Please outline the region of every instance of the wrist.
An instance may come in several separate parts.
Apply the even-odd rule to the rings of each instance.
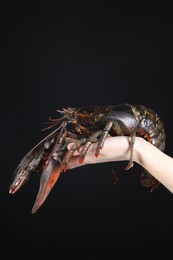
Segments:
[[[133,161],[141,165],[143,165],[143,156],[145,153],[146,151],[147,153],[148,145],[152,145],[150,143],[143,138],[141,137],[136,137],[135,143],[134,146]]]

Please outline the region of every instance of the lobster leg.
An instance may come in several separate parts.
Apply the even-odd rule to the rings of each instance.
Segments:
[[[72,158],[73,155],[75,151],[79,150],[80,147],[86,142],[86,138],[82,138],[78,140],[77,140],[71,148],[66,154],[63,160],[62,159],[61,167],[61,171],[65,171],[64,172],[66,171],[71,158]]]
[[[100,151],[103,147],[105,141],[112,127],[117,136],[122,135],[123,135],[123,133],[118,123],[118,122],[114,121],[116,122],[109,121],[111,122],[108,122],[104,129],[100,139],[98,143],[98,145],[96,149],[95,155],[96,157],[98,156]],[[125,169],[128,170],[132,167],[133,167],[133,149],[135,141],[135,134],[136,134],[135,132],[130,135],[130,160],[128,164]]]
[[[112,128],[116,135],[121,136],[119,135],[123,135],[123,133],[118,122],[114,121],[111,121],[107,123],[103,130],[103,132],[100,139],[99,140],[98,145],[96,149],[95,156],[98,157],[100,151],[103,147],[105,141],[108,136],[109,132],[111,129]]]
[[[103,130],[103,132],[100,139],[99,140],[95,153],[95,155],[97,158],[99,154],[101,149],[102,149],[105,141],[111,128],[112,128],[113,123],[111,120],[110,123],[109,121]]]
[[[129,170],[132,166],[133,168],[133,154],[135,139],[135,134],[133,133],[130,137],[130,159],[128,164],[125,169],[125,170]]]
[[[94,133],[93,133],[90,138],[89,137],[86,143],[85,143],[82,149],[82,150],[79,155],[79,163],[83,164],[81,163],[83,163],[86,156],[88,150],[91,144],[95,142],[98,142],[98,138],[102,133],[102,131],[98,131]]]
[[[95,156],[98,157],[100,151],[103,147],[105,141],[111,129],[111,127],[117,136],[123,135],[123,133],[118,122],[114,121],[109,121],[111,122],[108,122],[104,128],[100,139],[99,140],[98,144],[96,149]]]

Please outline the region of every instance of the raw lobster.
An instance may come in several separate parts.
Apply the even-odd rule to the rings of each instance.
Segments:
[[[88,106],[80,108],[68,108],[61,110],[57,110],[61,115],[60,117],[55,119],[49,118],[49,125],[46,129],[51,129],[53,126],[57,128],[47,136],[24,156],[15,170],[13,176],[9,189],[9,193],[15,194],[30,178],[33,173],[40,171],[41,173],[39,190],[31,213],[34,213],[39,209],[46,199],[59,177],[61,173],[67,170],[69,162],[75,151],[82,147],[79,157],[79,162],[83,163],[89,147],[92,143],[97,142],[97,147],[95,152],[95,156],[99,156],[99,152],[103,148],[105,140],[108,136],[118,136],[123,135],[131,137],[131,152],[128,164],[125,169],[128,170],[133,166],[133,148],[135,140],[135,136],[141,136],[162,151],[165,151],[165,132],[164,125],[158,114],[151,109],[142,105],[120,104],[121,105],[98,106]],[[159,182],[144,169],[142,170],[141,177],[141,184],[146,187],[150,188],[151,191],[158,187]],[[74,144],[70,150],[67,149],[67,146],[70,142]]]

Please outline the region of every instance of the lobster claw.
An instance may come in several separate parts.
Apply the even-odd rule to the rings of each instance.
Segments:
[[[57,181],[62,171],[61,170],[60,163],[53,159],[49,160],[45,167],[43,169],[40,180],[40,184],[38,193],[34,204],[31,213],[33,214],[40,208],[48,196],[53,187]]]
[[[40,180],[40,184],[39,189],[35,202],[31,211],[34,214],[42,205],[48,196],[53,187],[57,181],[60,175],[63,171],[62,163],[62,159],[65,157],[67,150],[67,144],[72,140],[74,139],[64,137],[68,134],[65,131],[63,135],[59,134],[60,140],[59,137],[56,141],[56,143],[53,148],[47,159],[43,168]]]
[[[40,185],[38,193],[33,207],[31,212],[34,213],[39,209],[46,199],[53,187],[57,181],[61,173],[66,171],[68,167],[68,164],[75,151],[85,142],[86,142],[86,138],[81,138],[81,140],[77,140],[70,138],[66,138],[65,140],[63,136],[60,141],[55,145],[46,162],[41,175],[40,181]],[[71,142],[75,142],[71,149],[67,152],[67,144]]]
[[[41,169],[41,163],[43,160],[43,155],[44,151],[43,147],[40,147],[37,154],[35,151],[33,153],[31,152],[28,153],[21,161],[19,165],[15,170],[13,176],[9,189],[9,193],[13,194],[15,193],[24,186],[24,184],[28,182],[30,179],[32,174],[40,169]]]

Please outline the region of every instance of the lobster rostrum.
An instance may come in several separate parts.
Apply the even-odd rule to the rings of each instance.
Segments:
[[[135,136],[141,136],[163,152],[165,149],[165,132],[163,123],[158,114],[151,109],[142,105],[120,104],[121,105],[98,106],[88,106],[80,108],[68,108],[61,110],[57,110],[61,116],[55,119],[49,118],[49,126],[42,130],[56,128],[24,156],[15,170],[12,179],[9,189],[9,193],[15,194],[31,177],[34,172],[41,172],[40,183],[39,190],[31,212],[34,213],[39,209],[46,199],[62,172],[64,172],[68,169],[68,165],[75,151],[79,151],[80,147],[79,163],[83,163],[89,147],[92,143],[97,142],[97,147],[95,152],[95,156],[99,156],[99,152],[103,148],[105,140],[110,136],[119,136],[124,135],[130,137],[130,156],[128,164],[125,169],[127,170],[133,167],[133,148],[135,140]],[[141,184],[146,187],[150,188],[151,191],[158,187],[159,182],[144,169],[142,170],[141,177]],[[74,143],[70,150],[66,149],[69,143]]]

